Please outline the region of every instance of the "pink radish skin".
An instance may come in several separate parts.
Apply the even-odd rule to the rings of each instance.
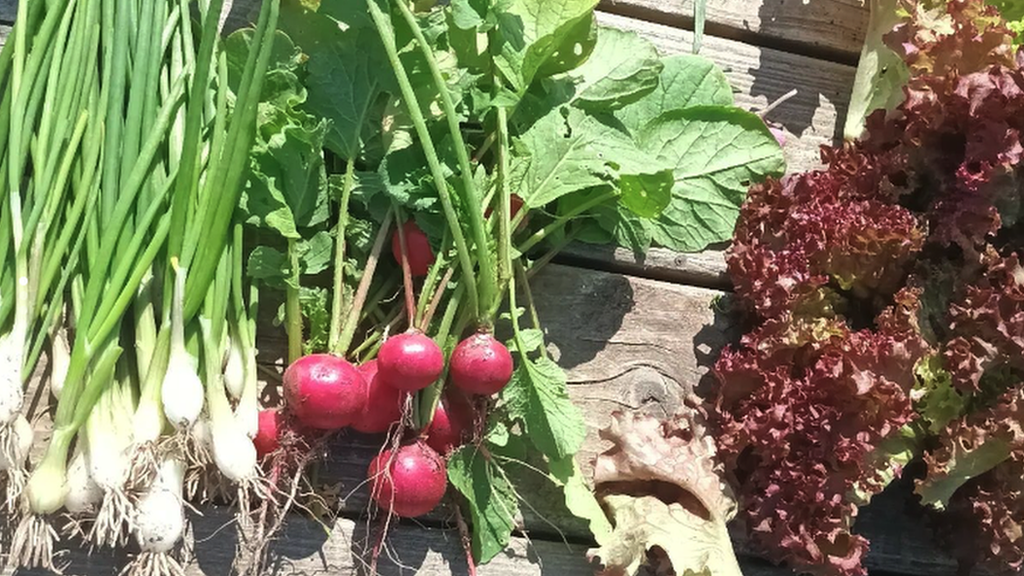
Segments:
[[[444,368],[444,356],[438,345],[430,338],[421,332],[415,331],[396,335],[384,342],[378,353],[378,377],[385,384],[401,391],[414,392],[427,387],[439,378]]]
[[[368,389],[366,406],[362,414],[352,422],[351,427],[361,433],[374,434],[386,432],[402,418],[402,409],[409,394],[387,385],[378,376],[378,360],[370,360],[357,368],[367,383]]]
[[[455,448],[462,445],[465,436],[472,426],[472,413],[470,408],[463,398],[461,403],[452,396],[448,396],[439,403],[431,423],[426,432],[426,443],[441,455],[445,455]]]
[[[371,485],[371,494],[376,503],[383,509],[391,512],[400,517],[411,518],[424,515],[436,508],[445,494],[447,483],[445,463],[438,453],[420,440],[400,446],[396,451],[386,450],[377,456],[371,463],[367,472]]]
[[[284,394],[288,408],[301,425],[320,430],[336,430],[349,425],[363,412],[367,399],[367,383],[357,369],[342,358],[328,354],[311,354],[298,359],[286,369],[283,380]]]
[[[514,220],[524,205],[524,202],[521,197],[515,194],[510,194],[510,218]],[[524,216],[516,230],[519,231],[526,227],[530,218],[528,214]],[[484,214],[485,218],[489,218],[492,213],[493,209],[489,207]]]
[[[510,381],[513,371],[513,360],[507,348],[490,334],[481,332],[463,340],[454,349],[449,365],[449,374],[452,384],[466,393],[484,395],[492,395],[503,389]]]
[[[277,450],[280,446],[279,436],[282,428],[282,415],[277,409],[266,409],[260,411],[258,415],[258,430],[256,435],[253,440],[257,453],[258,458],[262,458],[267,455]]]
[[[431,266],[435,262],[435,257],[427,236],[416,224],[412,219],[403,224],[402,229],[405,238],[410,269],[413,277],[421,277],[427,275]],[[392,252],[396,262],[402,264],[400,235],[396,229],[392,236]]]

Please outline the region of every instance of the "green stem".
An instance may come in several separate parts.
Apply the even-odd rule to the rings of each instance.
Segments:
[[[404,227],[401,223],[405,221],[401,208],[393,199],[392,202],[392,208],[395,214],[396,219],[400,224],[396,228],[399,240],[400,252],[400,266],[402,270],[403,286],[403,295],[406,307],[405,309],[408,320],[410,330],[415,329],[415,306],[414,287],[408,255],[408,246],[405,234]]]
[[[530,318],[533,328],[540,330],[541,326],[540,320],[536,308],[526,271],[521,262],[517,262],[516,269],[520,281],[522,282],[524,294],[526,299],[526,308],[530,315]],[[547,349],[542,346],[540,351],[542,356],[546,358],[548,355]]]
[[[370,0],[367,5],[383,44],[398,83],[402,97],[405,102],[431,172],[447,222],[457,249],[469,300],[469,306],[477,315],[480,311],[476,277],[471,255],[464,236],[456,211],[449,195],[448,186],[428,129],[413,88],[404,66],[400,60],[389,19],[376,4],[376,0]]]
[[[186,113],[184,136],[183,154],[173,197],[171,212],[172,219],[168,245],[168,256],[178,257],[182,251],[188,216],[192,216],[192,203],[199,184],[199,165],[201,150],[203,111],[200,105],[206,92],[213,60],[214,49],[217,39],[218,17],[214,15],[203,22],[200,44],[196,58],[191,90],[188,100],[190,105]],[[223,0],[212,0],[211,9],[218,15],[223,4]],[[184,17],[182,21],[189,21],[189,17]],[[191,44],[189,37],[185,42]]]
[[[451,248],[451,241],[447,229],[443,236],[441,248],[438,253],[433,264],[432,264],[424,281],[416,307],[416,312],[415,325],[422,327],[424,314],[431,301],[430,296],[434,291],[442,269],[447,269],[451,270],[447,257],[448,253]]]
[[[343,327],[344,311],[344,286],[346,247],[346,231],[348,219],[348,207],[352,190],[354,186],[355,156],[347,159],[345,177],[340,202],[335,242],[334,280],[329,343],[329,350],[336,355]]]
[[[498,283],[502,291],[512,275],[512,263],[511,259],[512,247],[510,219],[511,219],[511,194],[507,182],[509,170],[509,147],[507,110],[498,106],[497,111],[498,157],[497,174],[498,216],[498,241],[497,245],[499,265],[498,272]],[[488,317],[492,318],[496,315],[501,304],[501,298],[495,298],[488,312]]]
[[[446,378],[442,377],[418,394],[418,410],[414,410],[416,430],[423,430],[430,425],[442,395]],[[464,290],[461,284],[455,291],[448,303],[437,333],[434,338],[446,353],[447,344],[456,315],[459,310]]]
[[[393,212],[389,210],[382,223],[364,268],[363,275],[346,318],[345,324],[336,349],[331,352],[344,357],[350,346],[361,316],[361,311],[376,269],[378,259],[388,235],[393,217]]]
[[[564,236],[561,240],[539,258],[530,263],[527,273],[527,278],[530,279],[542,270],[544,266],[550,263],[555,256],[579,234],[581,228],[575,228]]]
[[[190,318],[197,312],[202,302],[201,294],[205,293],[213,279],[220,257],[216,250],[225,246],[233,214],[237,207],[242,191],[243,180],[249,167],[249,154],[255,135],[256,116],[266,74],[272,54],[280,5],[279,0],[263,2],[252,45],[259,48],[254,68],[247,68],[245,74],[253,74],[250,85],[242,84],[247,89],[240,97],[232,114],[224,148],[225,159],[221,160],[220,167],[210,180],[205,182],[205,186],[216,199],[213,211],[205,215],[200,245],[204,248],[198,252],[193,272],[187,280],[186,317]]]
[[[470,226],[474,236],[478,262],[480,266],[479,301],[486,311],[485,317],[479,319],[484,325],[490,325],[497,306],[493,303],[500,299],[496,283],[496,275],[488,241],[483,213],[484,207],[476,187],[466,145],[462,137],[459,119],[451,95],[429,42],[425,38],[415,17],[405,0],[394,1],[412,32],[426,61],[441,99],[442,107],[458,162],[461,177],[467,198],[464,199],[464,210],[469,216]]]
[[[290,264],[290,280],[287,285],[286,292],[285,322],[288,344],[289,364],[295,361],[302,356],[303,319],[301,314],[300,293],[300,265],[297,244],[294,239],[289,239],[287,248]]]
[[[520,253],[526,253],[537,244],[566,225],[575,217],[607,201],[616,197],[616,192],[610,191],[603,194],[599,194],[590,200],[579,205],[565,214],[563,214],[542,229],[538,231],[531,236],[522,244],[516,249]]]

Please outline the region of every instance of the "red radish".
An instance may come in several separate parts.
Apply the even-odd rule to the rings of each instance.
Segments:
[[[266,455],[275,451],[280,447],[279,437],[282,426],[282,415],[277,409],[266,409],[260,411],[258,415],[258,430],[256,435],[253,440],[257,453],[258,458],[262,458]]]
[[[289,409],[301,425],[321,430],[334,430],[347,426],[360,416],[365,406],[367,397],[367,383],[357,369],[342,358],[328,354],[312,354],[300,358],[291,364],[284,373],[283,382],[285,400]]]
[[[438,405],[430,425],[426,430],[427,444],[440,454],[444,455],[454,448],[462,445],[464,436],[472,428],[473,418],[471,410],[464,398],[459,399],[454,395],[447,395]]]
[[[416,224],[412,219],[403,224],[402,229],[406,243],[408,260],[412,276],[417,277],[426,276],[435,260],[435,257],[427,236]],[[397,229],[392,236],[392,252],[396,262],[401,263],[401,240]]]
[[[373,434],[387,432],[390,427],[402,418],[402,409],[409,394],[387,385],[378,376],[378,360],[371,360],[361,365],[357,368],[368,384],[367,402],[363,412],[350,426],[360,432]]]
[[[382,345],[378,353],[378,378],[382,379],[383,383],[399,390],[414,392],[427,387],[439,378],[444,368],[444,358],[440,347],[430,338],[421,332],[411,331],[391,337]]]
[[[481,332],[463,340],[455,348],[450,359],[449,370],[451,381],[456,387],[470,394],[489,395],[497,393],[507,385],[513,373],[513,360],[507,348],[490,334]]]
[[[400,446],[397,451],[385,450],[372,461],[368,470],[372,497],[380,507],[402,517],[409,518],[421,516],[431,511],[439,504],[445,493],[447,484],[446,467],[444,462],[437,452],[420,440]]]
[[[514,220],[524,205],[524,202],[521,197],[515,194],[510,194],[510,219]],[[526,226],[529,220],[529,214],[525,215],[517,228],[519,230]],[[492,214],[493,210],[492,208],[488,207],[484,215],[486,219]]]

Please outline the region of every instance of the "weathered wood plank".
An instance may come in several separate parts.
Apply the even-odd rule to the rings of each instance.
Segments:
[[[771,46],[786,50],[854,64],[859,54],[868,23],[868,10],[860,0],[710,0],[707,2],[706,31],[713,35],[731,38],[760,46]],[[692,30],[694,0],[602,0],[600,7],[606,11]]]
[[[540,317],[554,356],[567,371],[572,399],[584,410],[589,434],[578,460],[589,475],[595,455],[606,446],[597,436],[597,430],[606,425],[612,410],[640,411],[656,415],[670,414],[678,407],[684,392],[701,381],[722,346],[737,332],[730,319],[714,310],[711,304],[722,292],[602,272],[554,265],[539,273],[532,284]],[[906,515],[907,491],[896,488],[877,498],[877,502],[863,510],[856,528],[874,541],[867,562],[874,569],[919,576],[953,575],[956,569],[952,561],[932,545],[927,528]],[[362,484],[366,468],[379,449],[382,438],[343,432],[318,473],[322,484],[340,484],[344,510],[353,515],[365,512],[369,496]],[[585,527],[568,513],[547,481],[521,467],[508,466],[536,511],[524,506],[523,524],[537,539],[559,539],[559,530],[572,539],[587,538]],[[285,343],[268,326],[261,344],[261,354],[279,370]],[[451,513],[442,510],[430,519],[442,523]],[[741,534],[736,534],[737,550],[748,552]]]
[[[370,531],[365,521],[342,518],[335,521],[329,533],[316,523],[298,516],[288,522],[278,540],[272,545],[269,572],[276,575],[340,575],[369,574],[366,549]],[[450,576],[469,572],[457,531],[405,523],[392,527],[377,567],[380,576]],[[590,576],[595,572],[586,559],[587,546],[515,537],[506,551],[478,569],[480,576]],[[186,567],[186,576],[222,576],[230,573],[238,535],[231,524],[232,518],[225,510],[207,509],[202,517],[194,517],[195,557]],[[130,558],[123,552],[102,551],[90,553],[76,546],[61,559],[69,564],[64,576],[118,576]],[[791,572],[753,559],[743,559],[742,568],[745,576],[785,576]],[[44,575],[44,571],[17,571],[19,575]],[[0,572],[4,576],[16,573],[8,567]]]
[[[569,245],[556,257],[555,262],[588,268],[626,274],[639,277],[717,289],[730,290],[732,286],[726,270],[725,246],[715,246],[698,253],[682,253],[654,246],[645,254],[637,254],[630,249],[612,245],[595,245],[576,242]]]

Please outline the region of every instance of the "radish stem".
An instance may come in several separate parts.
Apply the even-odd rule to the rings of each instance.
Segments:
[[[427,331],[435,313],[452,278],[455,271],[454,268],[449,267],[441,281],[438,285],[428,307],[423,316],[420,325],[420,329],[425,332]]]
[[[290,276],[286,288],[285,325],[288,344],[288,360],[290,364],[302,356],[303,326],[300,298],[300,262],[297,247],[296,239],[288,239],[287,246],[290,268]]]
[[[370,15],[373,20],[397,80],[399,87],[431,172],[447,222],[457,249],[464,280],[466,284],[470,309],[478,315],[480,309],[474,265],[456,212],[450,196],[444,174],[409,77],[399,57],[389,18],[383,13],[374,0],[367,2]]]
[[[441,249],[436,256],[434,261],[430,268],[421,288],[421,292],[416,309],[416,324],[422,326],[423,324],[422,320],[426,309],[430,302],[430,295],[435,292],[438,279],[441,269],[453,270],[447,257],[451,247],[451,241],[447,230],[445,230],[442,241]]]
[[[400,261],[402,272],[404,292],[404,297],[406,308],[406,314],[409,320],[409,329],[415,328],[415,303],[414,288],[408,254],[408,246],[404,229],[403,216],[400,207],[393,201],[393,208],[396,218],[399,224],[396,228],[399,240],[400,250]]]
[[[460,174],[465,192],[464,210],[468,215],[476,246],[477,259],[480,266],[480,276],[478,300],[486,316],[477,320],[486,326],[491,324],[494,312],[498,306],[495,301],[500,300],[500,294],[497,288],[493,261],[487,236],[483,214],[483,204],[477,190],[465,143],[462,137],[459,118],[446,82],[440,70],[430,44],[425,38],[417,20],[404,0],[396,0],[395,3],[413,34],[426,62],[441,99],[442,107],[458,162]]]
[[[389,210],[382,223],[365,266],[363,274],[347,316],[343,330],[338,342],[338,347],[332,350],[333,354],[344,357],[346,355],[361,316],[361,310],[365,302],[381,251],[388,236],[393,215],[392,211]]]
[[[510,227],[511,195],[507,182],[509,171],[509,149],[507,112],[505,108],[499,106],[496,111],[497,121],[498,147],[497,181],[498,209],[498,224],[499,228],[497,246],[499,262],[497,273],[500,286],[504,287],[512,276],[511,245],[511,232],[514,228]],[[488,312],[489,317],[495,317],[500,306],[502,298],[495,298],[491,308]],[[520,214],[525,214],[526,210],[520,210]],[[496,84],[500,88],[501,84]]]
[[[336,227],[333,294],[329,342],[329,350],[336,350],[341,337],[345,309],[344,300],[344,286],[346,243],[346,233],[348,217],[348,207],[352,190],[354,186],[355,157],[347,159],[346,170],[339,207],[338,222]]]
[[[518,253],[526,253],[534,246],[565,226],[573,219],[588,210],[616,197],[616,192],[610,191],[603,194],[599,194],[587,201],[582,203],[571,210],[560,216],[542,229],[536,232],[517,248]],[[521,214],[526,211],[520,211]]]

